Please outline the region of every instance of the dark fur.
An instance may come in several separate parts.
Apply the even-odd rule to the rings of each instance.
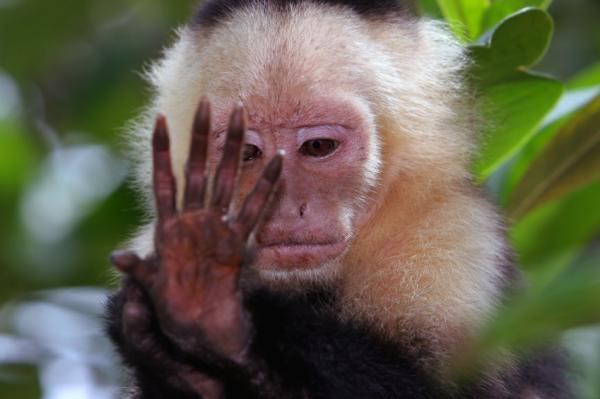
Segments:
[[[253,348],[253,356],[264,359],[271,369],[277,370],[282,383],[289,391],[298,393],[305,392],[309,398],[427,398],[442,398],[441,392],[430,378],[417,367],[415,362],[394,345],[379,339],[358,326],[340,321],[331,309],[332,296],[321,292],[311,293],[299,298],[288,298],[265,291],[260,291],[252,295],[248,303],[253,315],[257,332]]]
[[[156,365],[150,354],[137,351],[135,345],[127,341],[123,331],[122,313],[125,302],[125,291],[130,283],[126,281],[123,288],[117,293],[109,298],[106,308],[106,325],[108,335],[118,350],[125,365],[131,372],[130,378],[135,381],[134,398],[152,399],[169,398],[193,399],[197,397],[181,390],[177,382],[170,380],[167,375],[174,371],[162,369]],[[153,334],[157,341],[152,346],[155,353],[168,352],[170,344],[161,334]],[[155,319],[152,319],[152,331],[160,331]]]
[[[565,382],[561,372],[560,359],[555,353],[548,353],[524,364],[516,371],[501,377],[501,384],[479,384],[450,392],[442,388],[434,379],[418,366],[416,361],[397,345],[384,341],[360,326],[340,321],[332,310],[333,296],[324,292],[314,292],[298,297],[287,297],[260,289],[247,297],[247,307],[252,314],[256,332],[250,352],[251,364],[247,369],[229,365],[226,360],[216,359],[213,354],[191,356],[181,353],[165,339],[154,321],[152,335],[159,337],[154,351],[163,351],[173,358],[222,380],[228,388],[228,398],[343,399],[386,398],[435,399],[500,399],[519,398],[529,388],[545,399],[565,398]],[[175,397],[187,399],[198,398],[178,387],[176,370],[170,370],[165,362],[155,362],[150,354],[136,353],[124,343],[119,320],[123,301],[121,293],[111,299],[108,310],[109,332],[120,351],[126,364],[133,370],[138,392],[136,398],[147,399]],[[509,393],[503,387],[509,387]]]
[[[200,7],[193,18],[192,25],[207,28],[213,27],[229,17],[232,12],[241,8],[256,4],[270,4],[284,10],[286,6],[306,2],[311,2],[324,5],[345,7],[352,10],[361,16],[367,18],[377,18],[395,16],[405,16],[414,14],[414,1],[408,0],[206,0]]]

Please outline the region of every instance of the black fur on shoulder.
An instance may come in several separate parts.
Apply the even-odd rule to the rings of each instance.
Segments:
[[[496,382],[476,381],[451,389],[437,381],[431,371],[423,370],[419,362],[412,355],[415,351],[384,339],[360,324],[341,321],[335,310],[335,296],[331,292],[313,291],[298,295],[282,294],[263,289],[256,289],[245,293],[245,305],[252,317],[255,333],[249,352],[249,363],[245,365],[233,365],[226,359],[221,359],[203,349],[186,354],[174,347],[162,333],[155,317],[150,322],[148,334],[142,337],[142,350],[136,350],[137,345],[124,335],[122,323],[125,283],[123,289],[111,297],[107,305],[107,330],[126,364],[132,372],[134,392],[130,399],[153,399],[166,398],[199,399],[197,395],[190,392],[182,381],[180,364],[224,382],[227,399],[338,399],[392,398],[429,399],[512,399],[537,395],[549,399],[561,399],[570,398],[560,351],[540,351],[535,355],[529,354],[517,367],[497,376]]]
[[[268,4],[283,9],[287,6],[307,2],[329,6],[338,6],[348,8],[352,10],[363,17],[371,19],[382,18],[392,16],[402,16],[413,15],[415,12],[415,5],[413,0],[207,0],[202,2],[192,21],[192,26],[199,26],[205,28],[213,27],[229,17],[232,12],[241,8],[257,4]]]
[[[280,390],[291,393],[284,398],[308,397],[312,399],[327,399],[336,398],[353,399],[376,398],[385,399],[400,398],[423,399],[510,399],[535,395],[550,399],[571,398],[565,377],[563,360],[560,351],[551,349],[540,350],[527,356],[511,372],[500,374],[500,387],[488,384],[484,381],[476,381],[452,388],[440,385],[431,372],[424,371],[412,355],[413,351],[379,337],[363,326],[341,321],[331,305],[335,300],[332,294],[324,292],[314,292],[296,298],[267,291],[259,291],[248,297],[247,305],[252,314],[256,332],[252,353],[254,357],[263,359],[267,370],[277,370]]]
[[[385,398],[437,399],[448,398],[430,377],[420,369],[415,361],[394,344],[378,338],[360,327],[340,321],[329,305],[332,300],[331,295],[324,293],[313,293],[293,298],[262,290],[250,296],[247,305],[252,314],[256,332],[252,353],[265,361],[268,369],[277,370],[283,390],[292,393],[289,397],[308,397],[312,399],[342,398],[346,399]]]

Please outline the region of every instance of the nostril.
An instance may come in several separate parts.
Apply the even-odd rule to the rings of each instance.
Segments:
[[[305,205],[307,204],[302,204],[299,209],[299,214],[301,218],[303,218],[306,211],[307,206]]]

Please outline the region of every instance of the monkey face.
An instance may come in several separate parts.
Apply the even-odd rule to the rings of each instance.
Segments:
[[[370,156],[372,134],[369,130],[360,111],[349,101],[334,97],[308,98],[301,103],[289,101],[292,109],[287,109],[285,102],[276,106],[260,96],[250,96],[242,101],[248,111],[247,125],[237,197],[239,202],[246,196],[268,161],[280,150],[286,154],[280,181],[262,220],[255,233],[256,252],[253,264],[259,271],[274,272],[307,271],[333,265],[343,256],[352,240],[352,233],[359,222],[368,188],[365,166]],[[230,101],[220,100],[214,123],[213,144],[209,152],[209,163],[216,164],[221,156],[225,134],[221,127],[226,124]]]
[[[369,74],[361,74],[360,79],[345,70],[366,62],[350,52],[352,40],[327,32],[313,32],[299,21],[285,25],[290,34],[284,38],[271,32],[258,32],[256,26],[231,26],[223,36],[233,50],[208,39],[201,71],[203,75],[198,85],[214,106],[214,144],[209,162],[217,164],[230,112],[235,103],[241,102],[247,112],[246,144],[239,185],[238,200],[248,193],[267,162],[281,149],[285,152],[283,170],[276,190],[260,224],[255,231],[256,254],[253,265],[263,275],[276,273],[285,279],[289,272],[335,271],[349,247],[369,201],[369,195],[377,179],[380,159],[378,137],[371,107]],[[248,32],[255,32],[253,43],[248,42]],[[217,30],[207,37],[216,38],[221,33]],[[340,70],[340,65],[344,65],[344,74]]]

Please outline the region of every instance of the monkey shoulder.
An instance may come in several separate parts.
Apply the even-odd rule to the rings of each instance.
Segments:
[[[303,392],[308,398],[354,398],[473,399],[477,398],[502,399],[537,397],[548,399],[561,399],[570,397],[565,374],[565,357],[560,348],[549,346],[530,353],[508,370],[495,372],[492,378],[483,378],[461,386],[440,383],[434,371],[423,368],[423,363],[416,357],[414,348],[409,348],[379,335],[366,325],[341,319],[335,309],[335,297],[330,293],[319,291],[293,296],[261,290],[249,295],[246,304],[252,315],[256,332],[251,349],[252,357],[262,359],[269,370],[275,370],[285,392]]]
[[[359,398],[470,399],[478,398],[501,399],[536,397],[547,399],[561,399],[569,397],[564,371],[564,355],[555,348],[542,350],[525,358],[514,367],[491,378],[457,389],[450,390],[436,379],[431,371],[424,369],[414,350],[380,336],[364,324],[341,319],[335,309],[335,296],[323,289],[295,295],[260,289],[245,295],[245,305],[251,316],[255,332],[249,351],[252,366],[260,370],[263,377],[256,388],[247,388],[253,384],[238,383],[240,376],[235,370],[218,367],[222,378],[227,381],[227,397],[305,399]],[[107,329],[132,377],[131,398],[148,399],[171,397],[190,399],[199,397],[183,388],[178,379],[181,369],[164,362],[158,367],[153,366],[158,353],[188,363],[206,372],[206,363],[201,359],[191,360],[175,348],[163,335],[157,322],[153,318],[146,333],[143,351],[123,337],[122,326],[125,287],[110,298],[107,304]]]
[[[315,291],[295,296],[260,290],[249,296],[246,307],[251,311],[256,332],[251,351],[253,357],[263,359],[269,370],[276,370],[282,385],[291,391],[304,391],[309,398],[365,398],[369,397],[386,398],[435,398],[440,399],[445,397],[433,378],[420,368],[418,361],[406,350],[394,343],[372,332],[365,326],[341,319],[336,312],[334,295],[324,291]]]

